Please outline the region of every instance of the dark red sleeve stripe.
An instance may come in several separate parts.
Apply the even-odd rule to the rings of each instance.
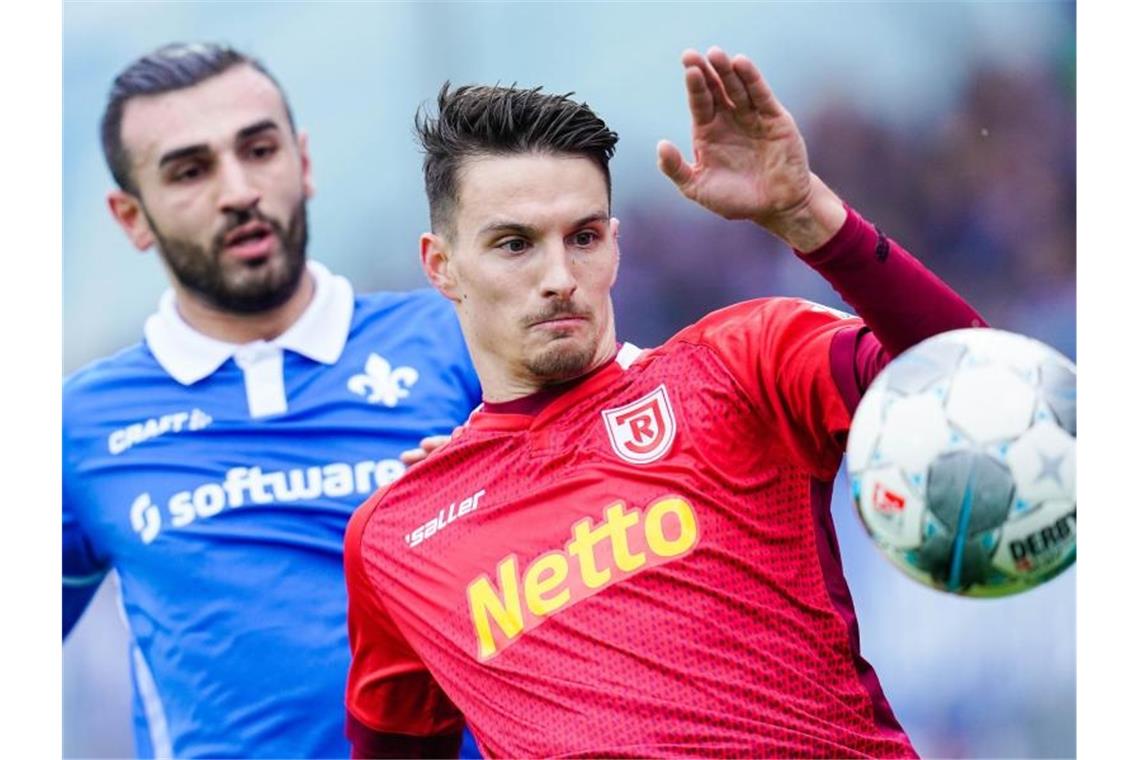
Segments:
[[[352,746],[351,758],[458,758],[462,737],[461,733],[430,736],[419,736],[375,731],[359,721],[349,713],[346,717],[346,735]]]
[[[909,745],[909,740],[901,727],[888,702],[877,675],[871,665],[861,654],[859,630],[852,597],[843,572],[838,543],[831,512],[832,482],[825,482],[812,478],[810,488],[810,495],[815,525],[816,546],[826,588],[836,614],[841,618],[847,629],[851,658],[857,676],[867,695],[874,721],[884,736],[895,737]]]
[[[833,379],[849,413],[853,414],[863,394],[880,371],[888,364],[892,357],[867,327],[857,328],[853,327],[837,332],[831,343],[829,360]]]

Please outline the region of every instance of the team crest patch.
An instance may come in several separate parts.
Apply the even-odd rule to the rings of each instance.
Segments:
[[[646,396],[616,409],[603,410],[602,414],[612,447],[620,458],[634,464],[647,464],[662,458],[670,449],[675,436],[676,428],[675,418],[664,383]]]

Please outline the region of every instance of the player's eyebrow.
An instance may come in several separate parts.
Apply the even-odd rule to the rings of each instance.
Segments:
[[[237,135],[238,139],[246,139],[252,136],[268,130],[274,130],[279,129],[279,125],[272,119],[264,119],[249,126],[245,127],[238,131]]]
[[[485,225],[478,231],[477,236],[482,237],[494,234],[512,233],[530,237],[537,235],[537,228],[520,223],[501,220],[494,220]]]
[[[477,237],[482,237],[494,234],[512,233],[528,237],[536,237],[540,234],[538,228],[521,223],[503,220],[493,220],[481,228],[477,233]],[[603,211],[599,211],[581,218],[573,222],[571,226],[575,228],[583,227],[596,222],[609,220],[609,214]]]
[[[576,221],[573,225],[575,227],[583,227],[595,223],[608,221],[610,217],[609,213],[605,211],[599,211],[582,218]]]
[[[208,153],[210,149],[208,144],[200,143],[169,150],[161,156],[158,163],[159,168],[174,161],[203,153]],[[263,132],[280,129],[279,125],[272,119],[264,119],[238,130],[236,136],[238,140],[244,140]]]

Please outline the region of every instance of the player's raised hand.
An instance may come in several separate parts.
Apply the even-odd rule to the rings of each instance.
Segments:
[[[805,142],[790,113],[778,101],[754,64],[744,55],[730,57],[718,47],[712,47],[706,57],[694,50],[687,50],[681,55],[692,120],[693,163],[686,162],[677,146],[663,140],[658,145],[658,165],[686,197],[729,219],[753,219],[800,250],[811,250],[826,241],[842,224],[846,214],[841,202],[810,170]]]

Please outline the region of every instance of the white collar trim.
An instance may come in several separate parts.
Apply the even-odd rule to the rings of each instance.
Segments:
[[[334,275],[319,262],[309,261],[307,267],[314,280],[314,295],[306,310],[284,333],[271,341],[255,341],[249,345],[264,343],[281,349],[294,351],[322,364],[333,364],[339,359],[346,343],[354,309],[354,293],[351,285],[344,276]],[[177,312],[174,291],[168,288],[160,298],[158,308],[145,322],[144,333],[147,344],[164,370],[182,385],[190,385],[211,375],[244,346],[215,339],[198,332],[188,325]]]

